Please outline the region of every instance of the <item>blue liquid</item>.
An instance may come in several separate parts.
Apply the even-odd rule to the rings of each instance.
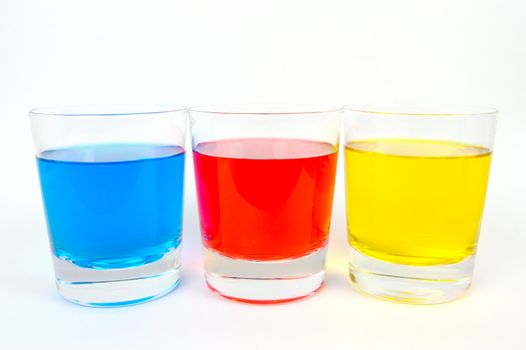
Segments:
[[[111,144],[77,147],[43,152],[37,160],[52,249],[56,256],[82,267],[100,269],[133,267],[158,260],[167,253],[179,246],[181,239],[184,173],[184,152],[182,148],[173,146]]]

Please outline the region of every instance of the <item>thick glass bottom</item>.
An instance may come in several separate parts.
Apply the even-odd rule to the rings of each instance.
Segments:
[[[443,265],[417,266],[395,264],[370,257],[350,246],[349,255],[349,275],[351,283],[357,290],[371,296],[391,301],[412,304],[437,304],[455,300],[465,295],[471,284],[474,261],[474,256],[469,257],[458,263]]]
[[[327,249],[326,247],[308,255],[294,259],[271,261],[260,261],[236,259],[222,255],[212,250],[205,249],[205,274],[207,285],[220,296],[236,301],[260,304],[270,304],[291,302],[303,299],[313,295],[320,289],[323,284],[325,273],[325,258]]]
[[[53,259],[55,270],[58,291],[63,297],[72,302],[82,305],[96,307],[116,307],[132,305],[149,301],[160,297],[168,293],[178,285],[180,280],[180,247],[164,255],[161,259],[154,262],[131,268],[111,269],[96,269],[80,267],[69,262],[55,257]]]

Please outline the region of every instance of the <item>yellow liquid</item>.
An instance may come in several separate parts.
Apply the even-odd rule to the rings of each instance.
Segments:
[[[404,139],[372,139],[347,143],[345,150],[347,221],[349,243],[355,248],[368,256],[394,263],[410,265],[425,265],[448,264],[461,261],[474,253],[479,230],[491,160],[491,153],[489,149],[465,144],[430,140]]]

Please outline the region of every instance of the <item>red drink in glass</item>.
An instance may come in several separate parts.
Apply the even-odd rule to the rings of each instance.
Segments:
[[[339,137],[341,108],[328,106],[284,105],[230,105],[195,107],[190,110],[190,122],[201,229],[204,246],[204,265],[206,282],[211,289],[220,295],[238,301],[262,304],[295,301],[315,294],[323,284],[336,168]]]
[[[200,143],[194,149],[196,176],[202,234],[205,247],[226,256],[238,259],[268,261],[295,258],[309,254],[325,246],[329,231],[337,158],[337,148],[329,143],[313,141],[289,139],[254,138],[250,139],[232,139]]]

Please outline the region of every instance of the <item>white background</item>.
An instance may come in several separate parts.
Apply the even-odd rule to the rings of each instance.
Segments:
[[[207,349],[526,349],[526,215],[525,116],[526,84],[526,1],[522,0],[386,0],[298,1],[276,0],[254,1],[245,0],[133,1],[91,0],[61,1],[0,0],[0,349]],[[152,303],[118,309],[94,309],[76,306],[61,299],[55,289],[26,111],[35,106],[104,103],[170,103],[188,105],[242,102],[274,102],[324,104],[340,104],[364,102],[420,102],[495,106],[501,112],[473,288],[465,299],[437,306],[413,306],[394,304],[364,297],[355,292],[346,281],[345,236],[342,165],[337,180],[326,288],[316,296],[303,302],[277,306],[252,306],[227,301],[213,295],[204,285],[191,158],[187,164],[183,267],[183,284],[171,294]]]

